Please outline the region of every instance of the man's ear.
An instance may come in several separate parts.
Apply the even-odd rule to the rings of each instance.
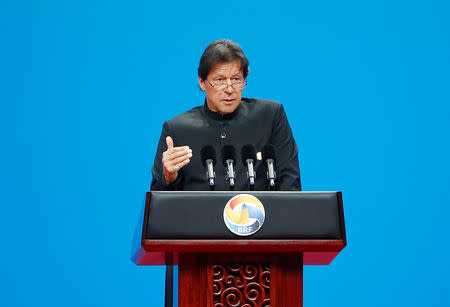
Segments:
[[[199,82],[199,85],[202,91],[203,91],[207,90],[205,88],[205,82],[201,79],[200,75],[198,78]]]

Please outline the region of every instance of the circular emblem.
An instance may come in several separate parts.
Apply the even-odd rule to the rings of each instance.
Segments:
[[[238,194],[229,200],[225,206],[223,215],[225,224],[230,231],[239,236],[246,236],[251,235],[258,231],[264,223],[265,215],[265,209],[261,202],[255,197],[249,194]]]

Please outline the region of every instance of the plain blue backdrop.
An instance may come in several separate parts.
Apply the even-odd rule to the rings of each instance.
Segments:
[[[239,43],[250,60],[250,74],[244,96],[279,100],[284,105],[298,145],[303,187],[308,191],[343,190],[348,245],[330,266],[306,266],[304,276],[304,306],[450,306],[449,222],[450,42],[450,5],[448,1],[201,1],[4,1],[0,3],[0,229],[0,306],[163,306],[163,267],[138,267],[130,261],[131,240],[151,179],[151,168],[163,121],[203,103],[203,93],[198,90],[196,69],[203,49],[214,39],[229,38]]]

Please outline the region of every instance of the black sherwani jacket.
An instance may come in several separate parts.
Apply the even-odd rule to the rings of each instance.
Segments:
[[[246,168],[241,159],[241,150],[244,145],[251,144],[260,152],[267,143],[275,146],[277,158],[275,162],[276,177],[276,190],[295,191],[301,191],[298,157],[298,149],[293,137],[283,106],[279,102],[250,98],[242,98],[242,102],[233,113],[223,115],[211,111],[206,105],[194,108],[164,123],[152,171],[153,177],[151,185],[151,190],[183,190],[188,191],[209,190],[205,167],[201,162],[200,151],[204,146],[211,145],[215,148],[217,155],[217,163],[214,168],[216,175],[215,190],[220,191],[229,190],[229,185],[225,178],[226,168],[222,163],[221,150],[224,145],[232,145],[236,148],[237,156],[235,168],[236,176],[234,191],[249,191]],[[170,184],[166,184],[163,173],[162,161],[162,154],[167,148],[165,138],[170,135],[174,142],[174,146],[189,146],[193,151],[190,163],[180,170],[176,181]],[[255,165],[256,173],[255,190],[263,191],[267,189],[266,166],[264,161],[257,161]]]

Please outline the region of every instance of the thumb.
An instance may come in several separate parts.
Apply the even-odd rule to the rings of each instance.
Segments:
[[[167,136],[166,139],[167,149],[172,149],[174,146],[173,139],[169,136]]]

